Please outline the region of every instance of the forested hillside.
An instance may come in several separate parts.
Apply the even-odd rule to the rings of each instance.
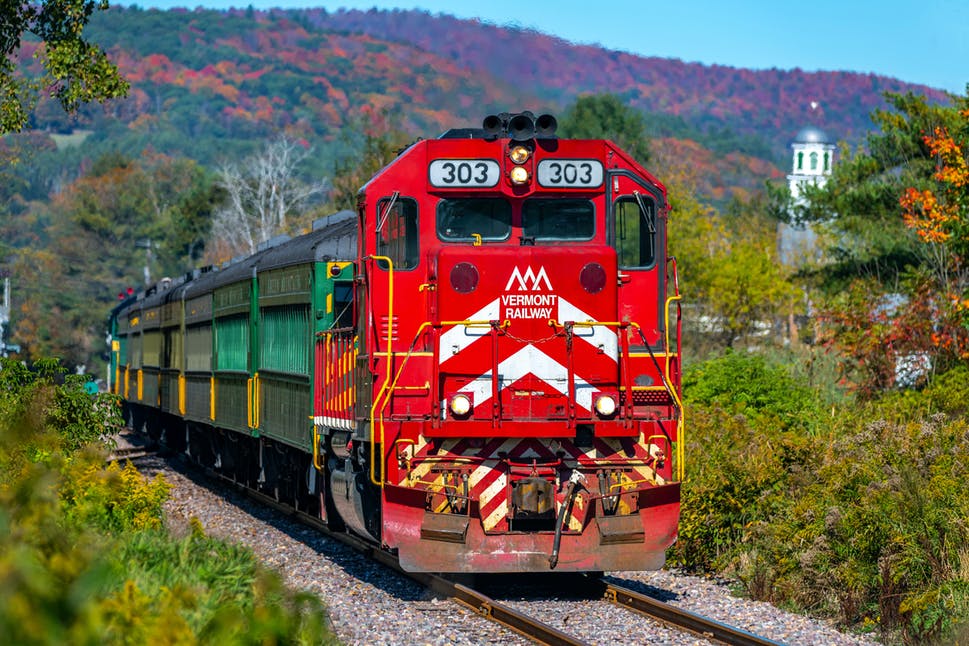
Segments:
[[[142,275],[176,275],[204,261],[220,262],[234,256],[213,227],[226,201],[226,177],[239,176],[250,159],[284,136],[301,161],[287,169],[314,193],[286,230],[293,233],[327,208],[346,208],[358,188],[397,148],[418,137],[433,137],[449,127],[478,126],[484,114],[525,109],[564,116],[579,97],[612,94],[623,108],[642,116],[651,156],[649,166],[671,186],[675,208],[701,215],[707,207],[726,211],[733,200],[756,200],[766,180],[782,178],[788,167],[789,141],[809,122],[854,145],[870,127],[872,109],[887,107],[882,91],[917,92],[934,104],[947,99],[941,92],[871,75],[744,70],[643,57],[567,42],[541,33],[414,11],[238,10],[150,10],[115,8],[94,14],[84,34],[105,48],[131,86],[127,98],[84,107],[76,117],[65,114],[56,100],[42,99],[26,131],[0,140],[0,171],[0,263],[15,274],[14,298],[22,304],[12,328],[29,352],[60,355],[82,364],[98,354],[103,314],[117,291],[143,282]],[[18,56],[23,70],[38,73],[39,42],[27,38]],[[774,241],[769,223],[757,236],[758,249]]]
[[[637,56],[590,46],[580,46],[540,33],[413,11],[239,10],[156,11],[114,9],[95,16],[88,30],[92,38],[107,48],[133,86],[128,100],[112,105],[107,116],[97,108],[86,111],[81,123],[117,138],[119,122],[127,127],[126,140],[185,149],[204,163],[226,147],[212,140],[251,140],[285,129],[292,134],[332,141],[364,105],[395,111],[401,130],[426,137],[455,124],[474,124],[489,111],[525,108],[557,112],[583,93],[613,93],[647,114],[652,134],[694,140],[717,153],[742,152],[781,164],[792,135],[809,122],[854,143],[871,127],[869,112],[884,105],[883,92],[915,91],[937,101],[945,98],[941,92],[883,77],[843,72],[755,71]],[[53,110],[42,110],[34,125],[43,129],[67,130],[75,125]],[[811,100],[821,105],[812,112]]]
[[[884,105],[882,93],[912,91],[942,99],[943,93],[885,77],[846,72],[807,73],[797,69],[756,71],[720,66],[708,66],[671,59],[643,57],[592,46],[579,46],[544,34],[409,11],[334,12],[315,10],[305,13],[306,21],[319,28],[364,33],[383,39],[413,43],[426,50],[462,63],[473,75],[491,75],[533,90],[552,103],[566,103],[582,92],[612,92],[625,97],[629,103],[651,114],[673,116],[701,131],[727,130],[738,136],[764,138],[776,149],[787,146],[792,135],[808,121],[837,133],[840,139],[855,140],[871,128],[870,111]],[[663,24],[643,23],[643,38],[648,41],[650,29],[663,29]],[[812,114],[809,102],[818,101],[823,109]]]

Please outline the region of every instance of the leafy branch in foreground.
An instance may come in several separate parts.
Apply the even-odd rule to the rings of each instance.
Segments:
[[[81,104],[126,96],[129,86],[102,49],[84,39],[83,32],[93,12],[108,9],[108,0],[45,0],[39,3],[4,2],[0,22],[0,135],[20,131],[25,127],[41,93],[45,91],[69,113],[75,112]],[[21,56],[29,49],[33,49],[33,57],[41,62],[43,69],[39,76],[31,78],[23,75]],[[25,35],[27,40],[38,39],[42,41],[39,47],[24,48]]]

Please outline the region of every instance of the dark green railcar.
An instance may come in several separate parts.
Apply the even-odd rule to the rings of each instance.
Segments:
[[[314,396],[318,334],[353,320],[352,300],[357,230],[356,215],[345,211],[318,222],[313,231],[299,237],[271,240],[253,255],[217,268],[200,269],[175,281],[167,279],[122,303],[111,313],[113,391],[123,397],[129,422],[172,447],[186,450],[195,459],[214,468],[232,470],[239,464],[252,464],[251,483],[296,496],[297,487],[282,475],[295,469],[311,472],[314,446]]]

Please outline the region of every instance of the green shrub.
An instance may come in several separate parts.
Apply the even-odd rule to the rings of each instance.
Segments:
[[[795,380],[788,366],[770,364],[762,355],[728,351],[724,356],[691,366],[685,373],[683,379],[684,396],[687,403],[708,407],[716,405],[731,413],[755,417],[770,417],[772,423],[786,429],[813,429],[819,414],[819,402],[810,387]]]
[[[0,443],[0,482],[12,477],[27,463],[41,461],[56,452],[68,457],[83,448],[100,448],[106,450],[113,448],[113,435],[124,426],[120,416],[120,402],[116,396],[104,393],[92,397],[83,388],[86,378],[77,375],[65,376],[65,371],[56,360],[38,360],[31,370],[19,362],[0,357],[0,434],[4,438]]]
[[[101,463],[80,463],[68,471],[60,489],[60,493],[65,515],[68,519],[109,532],[137,531],[147,529],[159,529],[162,525],[162,509],[170,491],[170,486],[160,473],[152,480],[148,480],[129,462],[121,468],[116,461],[105,466]]]
[[[82,390],[83,380],[62,377],[56,362],[41,362],[33,372],[14,362],[0,362],[0,634],[8,644],[227,644],[334,643],[324,627],[324,605],[314,596],[285,589],[279,576],[263,568],[248,550],[205,537],[198,525],[190,536],[175,540],[164,530],[163,506],[170,488],[161,476],[146,481],[132,465],[103,464],[110,433],[117,422],[118,409],[112,398],[93,398]]]
[[[864,405],[843,405],[806,401],[802,384],[785,380],[784,373],[750,356],[728,356],[700,366],[684,383],[688,403],[688,477],[683,488],[680,539],[671,554],[671,562],[734,577],[751,596],[837,618],[842,624],[871,629],[876,626],[910,644],[947,639],[969,619],[969,497],[964,495],[969,468],[969,424],[964,417],[968,370],[959,369],[942,376],[919,392],[895,393]],[[792,420],[791,415],[803,415],[809,423]]]

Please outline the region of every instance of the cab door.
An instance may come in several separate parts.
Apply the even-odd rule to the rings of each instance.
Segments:
[[[665,207],[662,194],[659,190],[628,170],[619,170],[610,172],[609,190],[610,210],[608,240],[616,252],[618,271],[618,321],[628,323],[636,323],[643,335],[632,325],[627,331],[630,350],[644,352],[643,337],[654,352],[662,351],[665,342],[663,317],[665,293],[665,216]]]

